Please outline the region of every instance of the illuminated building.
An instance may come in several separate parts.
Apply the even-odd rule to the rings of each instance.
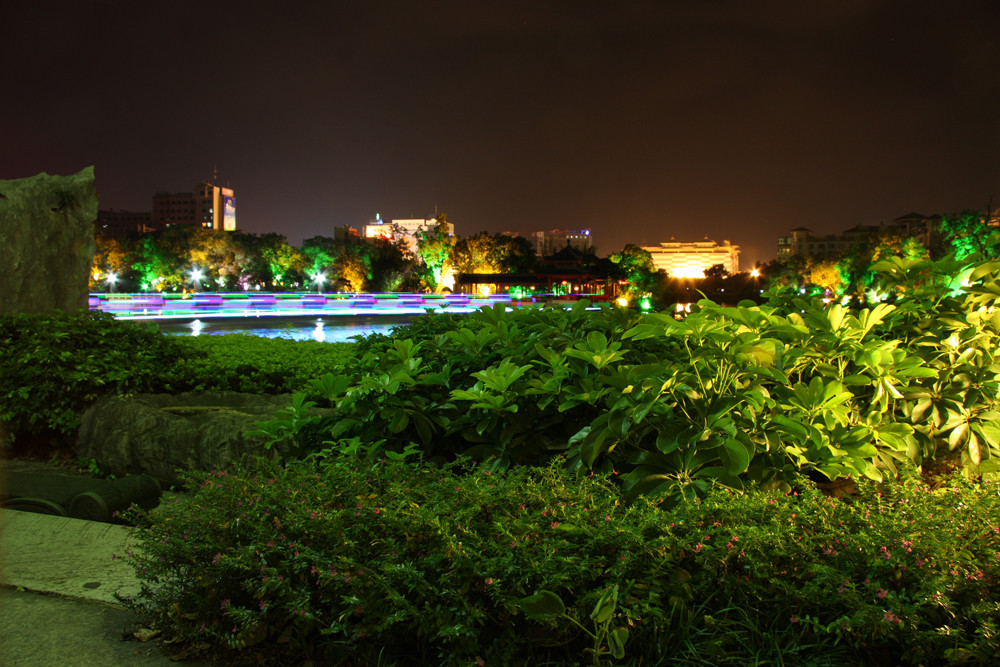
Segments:
[[[649,252],[657,269],[662,270],[672,277],[688,277],[697,278],[704,277],[704,271],[716,265],[721,265],[730,274],[739,273],[739,246],[733,245],[726,239],[721,245],[707,238],[703,241],[695,242],[678,242],[672,239],[657,246],[644,246],[643,250]]]
[[[438,227],[438,219],[394,219],[390,222],[386,222],[381,219],[380,214],[376,213],[375,219],[364,226],[362,236],[366,239],[372,239],[381,238],[393,241],[402,238],[406,239],[410,247],[411,252],[415,252],[417,243],[421,233],[431,233]],[[454,224],[449,222],[448,225],[449,235],[454,235]]]
[[[153,197],[152,223],[155,228],[160,229],[175,225],[198,225],[207,229],[231,231],[236,231],[235,198],[233,189],[220,187],[210,182],[203,182],[196,186],[195,193],[173,193],[157,192]]]
[[[567,246],[585,252],[593,252],[593,240],[589,229],[580,229],[578,230],[564,230],[538,231],[532,232],[530,237],[537,256],[542,257],[555,254]]]

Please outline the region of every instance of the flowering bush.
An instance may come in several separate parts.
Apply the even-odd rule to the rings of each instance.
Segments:
[[[500,473],[478,465],[469,470],[401,462],[374,463],[332,459],[282,465],[261,460],[189,479],[195,494],[142,517],[136,551],[129,556],[143,582],[142,593],[129,603],[174,638],[244,650],[282,649],[284,662],[310,659],[331,664],[596,664],[615,653],[631,664],[659,664],[669,656],[680,664],[745,664],[750,661],[818,664],[955,663],[989,659],[997,647],[1000,597],[995,585],[1000,574],[999,488],[959,483],[953,491],[930,491],[911,483],[880,487],[861,481],[857,497],[836,501],[803,486],[797,493],[737,493],[719,488],[701,501],[682,502],[669,510],[645,498],[626,504],[614,483],[598,476],[574,477],[559,463],[544,469],[514,468]]]

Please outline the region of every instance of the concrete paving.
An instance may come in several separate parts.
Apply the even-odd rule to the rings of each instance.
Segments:
[[[115,666],[162,667],[168,665],[185,665],[206,664],[189,661],[181,663],[174,662],[153,642],[139,643],[132,634],[138,625],[138,619],[125,609],[104,603],[58,597],[14,589],[0,589],[0,665],[7,667],[103,667]]]
[[[139,585],[130,567],[119,557],[128,551],[131,539],[129,529],[123,526],[13,510],[0,510],[0,584],[106,603],[116,603],[115,593],[127,596],[138,593]]]
[[[140,586],[132,570],[119,556],[126,553],[132,544],[131,529],[124,526],[0,508],[0,666],[26,667],[136,665],[140,667],[174,664],[153,641],[141,643],[132,634],[139,626],[139,618],[116,602],[115,594],[129,596],[139,592]],[[197,667],[210,663],[188,659],[181,664]]]

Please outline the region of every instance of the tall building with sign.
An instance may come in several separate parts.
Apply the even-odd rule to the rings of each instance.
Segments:
[[[236,231],[236,212],[234,191],[208,182],[198,183],[193,193],[173,193],[157,192],[153,197],[152,223],[154,228],[161,229],[176,225],[197,225],[207,229],[230,231]]]

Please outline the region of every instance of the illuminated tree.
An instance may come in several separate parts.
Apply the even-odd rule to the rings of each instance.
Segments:
[[[340,278],[349,283],[352,292],[363,292],[367,290],[372,275],[370,265],[370,258],[362,251],[343,255],[338,261],[337,266]],[[366,247],[362,244],[355,247],[360,249]]]
[[[657,270],[651,254],[639,246],[628,244],[620,252],[611,254],[608,258],[615,266],[612,277],[626,282],[623,296],[630,299],[648,295],[658,294],[662,289],[664,277],[662,273]]]
[[[305,259],[304,266],[305,280],[313,280],[315,275],[324,274],[331,284],[342,274],[338,264],[343,253],[343,247],[338,245],[334,239],[322,236],[316,236],[303,241],[301,251]]]
[[[834,258],[824,258],[822,259],[811,259],[807,264],[805,278],[808,283],[834,295],[841,294],[843,287],[843,283],[838,260]]]
[[[463,237],[456,242],[452,252],[452,260],[456,271],[464,273],[479,273],[483,274],[524,272],[532,269],[535,263],[534,249],[528,239],[502,234],[491,235],[485,231],[470,237]]]
[[[368,248],[369,263],[373,290],[387,292],[398,291],[414,270],[416,262],[415,256],[411,251],[408,239],[402,237],[395,240],[376,239]]]
[[[127,284],[131,278],[132,263],[127,250],[119,239],[101,234],[96,236],[96,248],[92,263],[90,281],[90,290],[95,291],[104,291],[108,286],[107,279],[110,274],[116,274],[120,281]]]
[[[452,267],[452,253],[458,239],[449,234],[451,225],[447,223],[444,212],[437,217],[438,226],[430,232],[421,232],[417,240],[416,253],[424,269],[424,280],[433,291],[441,291],[444,277]]]
[[[257,243],[257,251],[261,262],[266,272],[266,283],[276,289],[283,288],[304,280],[303,271],[307,264],[308,258],[304,252],[289,245],[283,235],[272,233],[261,235]]]
[[[456,271],[463,273],[474,273],[487,274],[499,272],[499,266],[497,262],[496,246],[493,237],[486,232],[481,232],[473,236],[461,238],[456,242],[452,252],[452,260]]]
[[[943,254],[954,253],[956,259],[961,260],[973,254],[977,254],[985,259],[998,257],[1000,249],[1000,240],[997,229],[989,224],[989,216],[975,211],[966,211],[956,215],[942,218],[938,228],[938,232],[941,238]]]
[[[136,244],[132,253],[133,261],[132,267],[139,289],[143,291],[161,291],[169,289],[177,289],[182,285],[184,278],[180,271],[182,262],[179,258],[172,255],[159,241],[158,234],[144,235]]]

